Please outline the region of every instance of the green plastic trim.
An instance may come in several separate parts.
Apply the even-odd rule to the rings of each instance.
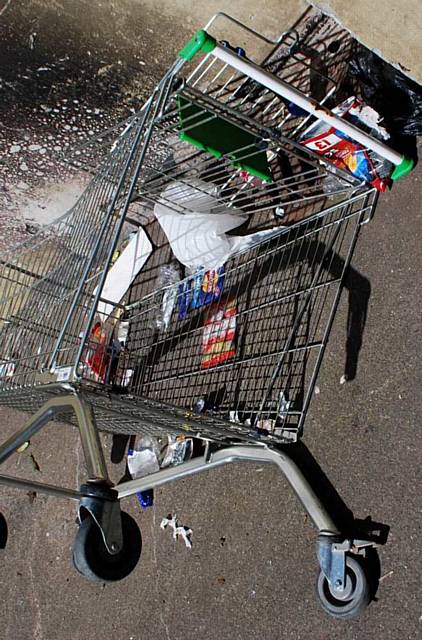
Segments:
[[[204,30],[198,30],[194,35],[179,52],[178,56],[187,60],[191,60],[199,51],[203,51],[205,53],[209,53],[215,48],[216,44],[216,40],[211,36]]]
[[[396,166],[391,176],[392,180],[394,181],[408,174],[413,168],[415,163],[412,159],[404,156],[401,163]]]
[[[260,179],[266,183],[270,183],[274,180],[267,174],[252,166],[245,160],[240,161],[233,157],[229,154],[228,156],[232,165],[236,168],[246,171],[250,174]]]
[[[196,139],[192,137],[185,132],[179,132],[179,138],[183,141],[187,142],[191,144],[200,150],[208,152],[218,159],[222,158],[222,152],[209,146],[206,146],[200,142]]]
[[[247,161],[239,161],[235,158],[233,158],[229,153],[228,157],[232,166],[244,170],[267,183],[273,182],[273,179],[267,174],[260,171],[254,167],[248,165]],[[209,146],[206,146],[202,144],[196,139],[190,136],[185,132],[179,132],[179,139],[186,142],[190,143],[198,149],[209,153],[219,160],[224,154],[220,151]]]

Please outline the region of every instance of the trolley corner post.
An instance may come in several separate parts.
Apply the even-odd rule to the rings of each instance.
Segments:
[[[74,392],[71,387],[63,386],[63,394],[49,399],[27,422],[23,427],[0,446],[0,465],[4,462],[22,445],[42,429],[47,423],[56,418],[61,414],[70,410],[74,412],[78,425],[89,481],[109,483],[107,468],[102,449],[91,406],[85,401],[83,397]]]
[[[28,420],[26,424],[0,447],[0,465],[4,462],[25,442],[34,436],[50,421],[59,418],[61,414],[71,411],[74,413],[78,428],[87,471],[87,482],[81,486],[79,491],[47,484],[0,475],[0,485],[10,486],[18,489],[35,491],[56,497],[67,498],[80,501],[79,518],[80,523],[88,512],[98,527],[108,551],[112,555],[118,553],[123,548],[123,536],[119,501],[117,493],[113,488],[110,481],[92,406],[81,394],[68,385],[51,385],[59,388],[62,394],[51,398]]]

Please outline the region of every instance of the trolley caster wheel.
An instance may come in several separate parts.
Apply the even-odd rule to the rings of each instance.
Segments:
[[[334,618],[345,619],[350,619],[355,618],[361,615],[370,602],[370,589],[366,573],[361,563],[356,559],[348,555],[346,557],[346,582],[344,591],[342,595],[334,594],[324,574],[320,571],[317,578],[316,585],[316,591],[320,604],[325,612]]]
[[[134,519],[126,513],[122,512],[123,549],[115,554],[110,554],[105,545],[100,528],[91,516],[86,516],[82,521],[76,536],[73,548],[73,564],[78,572],[91,581],[105,583],[122,580],[130,574],[136,566],[141,555],[142,541],[140,529]]]

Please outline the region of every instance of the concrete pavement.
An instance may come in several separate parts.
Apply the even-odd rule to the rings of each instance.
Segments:
[[[189,639],[217,640],[267,638],[276,640],[310,638],[318,640],[417,639],[421,629],[420,590],[421,525],[420,504],[421,397],[420,392],[420,320],[421,294],[418,281],[421,268],[420,225],[421,170],[415,172],[381,197],[374,221],[363,230],[353,264],[371,283],[369,311],[355,380],[342,385],[348,297],[343,295],[318,385],[321,392],[313,399],[304,442],[356,518],[370,518],[391,527],[387,544],[380,549],[381,580],[376,599],[358,622],[340,622],[327,618],[317,607],[313,591],[315,575],[314,531],[288,487],[275,470],[253,466],[232,466],[171,485],[157,491],[155,507],[143,514],[133,497],[125,504],[142,528],[144,547],[140,565],[124,583],[102,587],[83,581],[71,567],[70,550],[75,532],[73,504],[39,496],[33,499],[16,491],[1,489],[1,505],[9,526],[9,542],[1,553],[0,608],[4,640],[80,640],[89,636],[92,640]],[[74,484],[84,476],[76,435],[71,428],[52,425],[33,441],[30,449],[41,470],[35,471],[28,455],[22,455],[18,468],[15,461],[8,461],[6,472]],[[168,532],[159,530],[160,519],[171,511],[194,530],[192,551],[188,551],[180,540],[176,545]],[[14,430],[23,418],[10,411],[2,411],[3,433]],[[113,469],[116,480],[122,469]]]

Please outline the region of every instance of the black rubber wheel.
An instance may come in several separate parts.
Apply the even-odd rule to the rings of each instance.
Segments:
[[[332,592],[328,582],[322,571],[319,572],[316,583],[316,591],[320,604],[325,612],[333,617],[343,619],[351,619],[360,616],[368,605],[370,600],[370,591],[367,576],[360,561],[350,556],[346,556],[346,582],[344,594],[341,599]]]
[[[73,548],[73,564],[80,574],[92,581],[104,583],[122,580],[130,574],[136,566],[141,555],[142,541],[140,529],[134,519],[126,513],[122,511],[123,549],[115,554],[110,554],[105,545],[100,529],[92,517],[88,515],[83,519],[76,536]]]

